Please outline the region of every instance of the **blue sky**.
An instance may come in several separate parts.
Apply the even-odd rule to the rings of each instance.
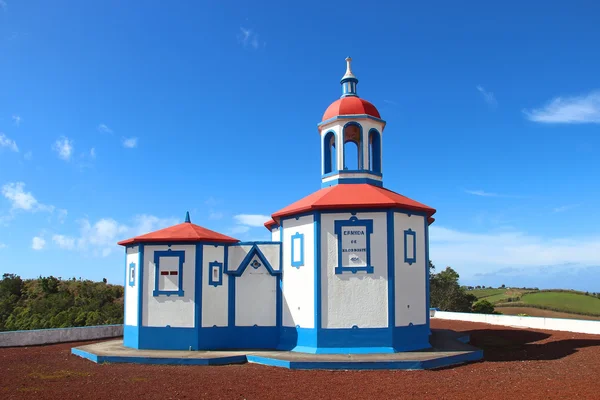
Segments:
[[[438,209],[431,231],[431,258],[439,269],[449,264],[460,273],[463,284],[524,285],[600,290],[600,214],[594,210],[600,199],[600,101],[599,4],[591,1],[547,2],[394,2],[366,7],[358,2],[172,2],[97,2],[0,0],[0,271],[30,276],[49,275],[123,281],[123,252],[115,241],[182,221],[188,209],[193,222],[244,240],[268,238],[263,217],[320,188],[320,147],[316,126],[327,106],[341,95],[339,81],[345,70],[344,57],[352,56],[360,96],[374,103],[387,123],[383,138],[384,186]]]

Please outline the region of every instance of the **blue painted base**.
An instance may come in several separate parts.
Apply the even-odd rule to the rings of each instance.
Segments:
[[[385,354],[365,353],[355,355],[352,359],[348,358],[341,361],[339,356],[329,356],[325,354],[304,354],[300,355],[296,352],[261,352],[249,351],[239,352],[199,353],[194,355],[191,351],[182,356],[168,352],[157,351],[149,357],[147,351],[144,357],[115,343],[104,342],[72,349],[72,354],[82,357],[97,363],[130,363],[172,365],[219,365],[244,363],[248,362],[291,369],[356,370],[411,370],[434,369],[483,359],[483,351],[465,344],[469,341],[469,337],[451,332],[447,333],[438,333],[438,345],[443,346],[431,351],[431,356],[427,357],[428,351]],[[333,348],[316,350],[333,351]],[[103,355],[94,354],[96,350]],[[294,350],[302,350],[299,346]],[[342,347],[342,351],[349,350]]]
[[[313,354],[353,354],[386,353],[413,351],[431,348],[429,338],[431,331],[426,324],[392,328],[365,328],[335,329],[322,329],[291,327],[282,327],[280,341],[276,349]]]

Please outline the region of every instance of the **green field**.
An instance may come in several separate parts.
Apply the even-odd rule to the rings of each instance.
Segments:
[[[517,297],[521,296],[524,290],[516,289],[500,289],[477,289],[469,291],[469,293],[473,294],[480,300],[484,299],[494,304],[505,300],[511,297]]]
[[[584,315],[600,316],[600,301],[597,297],[585,295],[584,293],[573,291],[541,291],[533,292],[523,289],[517,289],[487,288],[485,289],[475,289],[467,292],[475,295],[479,300],[486,300],[497,306],[497,311],[501,311],[503,307],[532,307],[560,312]],[[513,299],[513,302],[508,302],[509,297]]]
[[[467,293],[470,293],[474,295],[479,299],[486,298],[492,296],[504,294],[506,291],[506,289],[473,289],[475,290],[471,290]]]
[[[600,315],[600,299],[582,294],[565,292],[540,292],[523,295],[520,302],[525,305],[541,306],[556,310],[567,312],[593,314]]]

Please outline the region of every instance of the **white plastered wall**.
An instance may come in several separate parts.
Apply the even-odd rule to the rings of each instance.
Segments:
[[[271,235],[272,241],[280,241],[280,229],[278,228],[273,228],[271,231]]]
[[[228,325],[228,299],[229,277],[225,272],[224,257],[224,246],[204,245],[203,250],[202,271],[203,269],[202,286],[202,327],[223,327]],[[223,274],[222,285],[214,286],[209,284],[209,277],[210,271],[209,264],[216,261],[223,264]]]
[[[421,325],[426,323],[426,268],[427,262],[425,255],[425,225],[424,217],[416,215],[409,216],[403,213],[394,213],[394,222],[395,260],[395,322],[396,326]],[[416,261],[410,265],[405,262],[404,251],[404,231],[410,229],[416,233]]]
[[[125,267],[126,271],[125,286],[125,325],[133,326],[137,326],[138,322],[138,299],[139,277],[139,246],[135,246],[126,248],[126,263]],[[129,286],[129,266],[131,263],[135,263],[135,279],[134,286]]]
[[[298,326],[305,328],[314,328],[314,289],[315,285],[314,266],[315,255],[314,242],[314,219],[312,215],[293,218],[282,221],[283,227],[283,239],[282,243],[283,251],[283,301],[282,324],[289,327]],[[304,234],[304,264],[298,268],[291,265],[291,236],[297,233]]]
[[[164,327],[168,325],[172,327],[194,327],[195,311],[194,297],[195,293],[195,275],[196,249],[195,245],[172,245],[170,248],[173,251],[185,251],[185,261],[183,265],[183,284],[184,296],[170,295],[171,296],[161,295],[156,297],[152,294],[155,288],[155,274],[154,251],[167,251],[169,248],[167,245],[152,246],[147,244],[144,248],[144,264],[143,309],[142,322],[143,326],[158,327]]]
[[[351,328],[355,325],[361,328],[379,328],[388,326],[388,295],[387,270],[388,266],[387,253],[387,224],[386,213],[357,213],[356,217],[360,220],[366,219],[373,220],[373,232],[370,238],[370,261],[375,270],[371,275],[364,272],[335,274],[335,269],[338,264],[338,241],[335,232],[335,220],[347,221],[353,216],[349,213],[321,213],[321,306],[322,310],[321,323],[323,328]]]
[[[251,260],[241,276],[236,278],[235,287],[235,326],[276,326],[276,284],[277,278],[271,275],[256,254]],[[258,268],[251,267],[254,260],[261,264]]]

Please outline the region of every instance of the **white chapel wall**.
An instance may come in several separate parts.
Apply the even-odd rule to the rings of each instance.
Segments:
[[[124,282],[125,292],[125,325],[133,326],[137,326],[138,322],[138,299],[139,277],[139,246],[126,247],[125,284]],[[131,263],[135,264],[133,286],[130,286],[130,265]]]
[[[353,215],[349,213],[321,213],[321,296],[322,318],[321,322],[323,328],[352,328],[355,324],[360,328],[379,328],[388,326],[388,295],[387,270],[388,266],[387,253],[387,224],[386,213],[378,212],[357,213],[356,217],[360,220],[373,220],[373,232],[370,238],[370,262],[375,271],[371,274],[360,271],[355,274],[348,272],[341,274],[336,274],[335,269],[338,265],[338,240],[335,231],[335,220],[348,221]]]
[[[225,274],[224,255],[225,246],[204,245],[203,250],[202,271],[203,269],[202,290],[202,327],[223,327],[228,325],[228,302],[229,276]],[[208,275],[212,273],[210,266],[212,262],[223,263],[222,283],[216,286],[210,284]]]
[[[258,256],[255,255],[250,262],[241,276],[236,277],[235,288],[235,326],[276,326],[276,288],[277,278],[271,275]],[[252,266],[254,262],[261,264],[257,269]]]
[[[144,245],[144,280],[142,322],[143,326],[156,327],[165,327],[168,325],[172,327],[194,327],[194,317],[195,307],[194,303],[195,283],[195,257],[196,249],[195,245],[172,245],[170,248],[173,251],[185,251],[185,262],[183,263],[182,280],[184,295],[180,296],[174,294],[169,296],[165,295],[154,296],[156,272],[155,271],[154,255],[155,251],[167,251],[169,248],[167,245]]]
[[[395,322],[396,326],[421,325],[426,323],[426,270],[427,264],[425,246],[425,221],[423,216],[413,215],[409,216],[403,213],[394,213],[395,266]],[[407,229],[415,232],[416,244],[416,261],[411,264],[405,262],[405,255],[404,236]],[[407,256],[411,256],[412,248]]]
[[[303,328],[314,328],[314,262],[315,258],[314,239],[314,219],[313,215],[301,216],[303,217],[286,219],[282,221],[283,227],[283,268],[282,325],[290,327],[299,326]],[[292,236],[298,233],[303,236],[304,245],[303,260],[303,265],[299,267],[292,266]]]

